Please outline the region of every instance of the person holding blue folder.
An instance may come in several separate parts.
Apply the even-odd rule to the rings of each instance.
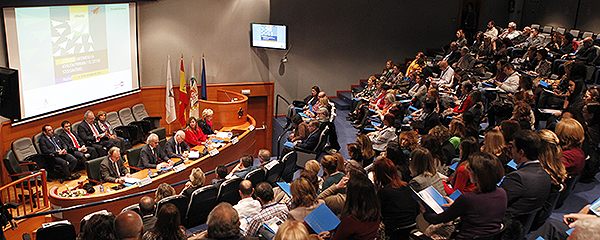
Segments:
[[[452,239],[472,239],[479,236],[483,236],[495,233],[501,231],[504,218],[506,212],[507,200],[506,192],[495,184],[504,176],[504,171],[501,163],[491,154],[483,152],[479,152],[471,155],[469,168],[471,181],[478,187],[472,192],[467,192],[458,197],[455,202],[446,197],[448,204],[444,204],[443,207],[448,207],[445,211],[440,214],[425,212],[424,208],[420,209],[424,214],[424,219],[431,223],[435,224],[452,221],[459,217],[461,218],[460,232]]]

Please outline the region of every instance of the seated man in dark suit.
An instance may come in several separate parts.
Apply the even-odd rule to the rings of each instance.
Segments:
[[[46,154],[50,155],[54,158],[55,164],[60,165],[65,178],[61,179],[61,182],[65,180],[72,180],[77,179],[81,176],[78,174],[71,175],[74,170],[77,164],[77,159],[72,155],[67,152],[67,145],[56,135],[55,135],[53,130],[51,126],[46,124],[42,127],[43,135],[39,139],[38,145],[42,154]]]
[[[215,170],[216,174],[216,178],[215,178],[211,180],[211,184],[217,187],[218,187],[222,184],[221,183],[225,181],[228,174],[228,171],[226,166],[222,164],[221,164],[217,166]]]
[[[160,147],[158,143],[159,141],[157,134],[152,133],[148,136],[147,140],[147,144],[142,149],[140,153],[140,160],[138,164],[138,168],[157,168],[155,169],[172,167],[173,163],[170,159]]]
[[[320,128],[320,123],[318,120],[314,119],[309,122],[308,127],[310,133],[307,138],[303,140],[299,140],[294,142],[294,147],[297,147],[310,150],[314,149],[317,145],[319,141],[320,132],[322,132],[318,129]]]
[[[541,141],[538,135],[529,130],[525,130],[515,133],[513,139],[509,145],[514,160],[518,165],[518,170],[508,173],[500,186],[506,191],[508,203],[508,207],[506,213],[508,217],[516,214],[528,212],[536,209],[542,207],[549,195],[551,190],[551,178],[541,165],[538,159],[539,151],[541,145]]]
[[[78,159],[80,164],[85,167],[85,161],[98,157],[98,155],[95,148],[91,147],[87,147],[82,139],[80,139],[78,135],[73,132],[72,133],[71,124],[69,121],[64,121],[60,124],[64,131],[59,135],[61,139],[67,146],[67,151]]]
[[[185,132],[180,130],[173,136],[173,137],[166,142],[165,146],[165,150],[167,157],[172,158],[182,158],[187,159],[188,155],[189,155],[190,147],[184,142],[185,136]]]
[[[77,132],[80,137],[85,143],[86,146],[91,146],[95,148],[97,152],[100,156],[104,156],[107,154],[104,148],[109,149],[115,146],[119,146],[119,143],[117,139],[110,139],[101,129],[94,120],[95,118],[94,113],[89,109],[84,115],[84,120],[78,126]]]
[[[437,103],[433,100],[429,99],[431,100],[426,100],[423,104],[423,112],[419,118],[423,123],[424,127],[424,134],[428,134],[429,130],[438,125],[440,125],[439,116],[439,115],[435,110]]]
[[[144,227],[144,231],[151,231],[154,229],[154,225],[156,221],[156,217],[154,216],[155,208],[156,206],[153,198],[148,196],[145,196],[140,199],[138,206],[139,204],[140,212],[141,214]]]
[[[124,162],[122,158],[120,153],[120,149],[116,147],[111,147],[108,152],[108,156],[102,161],[100,165],[101,181],[106,182],[123,183],[125,181],[123,177],[130,177],[129,170],[124,166],[123,162]]]

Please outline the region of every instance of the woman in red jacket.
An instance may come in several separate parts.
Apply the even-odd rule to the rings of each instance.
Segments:
[[[184,141],[191,147],[198,146],[196,145],[201,145],[205,142],[207,138],[206,136],[198,126],[196,118],[192,116],[188,120],[185,131],[185,137]]]

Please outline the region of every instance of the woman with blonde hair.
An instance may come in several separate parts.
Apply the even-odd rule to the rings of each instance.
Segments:
[[[562,155],[563,157],[563,163],[569,175],[570,176],[577,175],[581,173],[585,165],[585,154],[581,148],[584,138],[584,129],[582,125],[576,120],[572,118],[563,118],[556,126],[556,133],[560,141],[560,145],[563,151]]]
[[[505,140],[503,134],[500,130],[496,129],[492,129],[485,134],[483,145],[481,148],[481,152],[487,152],[497,157],[503,164],[507,164],[506,153],[502,150],[506,147]]]
[[[410,164],[409,168],[412,176],[415,176],[408,184],[414,191],[418,192],[432,185],[438,192],[444,196],[447,196],[446,192],[445,192],[443,183],[441,179],[437,173],[435,161],[432,155],[428,149],[420,147],[411,152],[410,160]]]
[[[176,192],[174,188],[168,184],[166,183],[161,183],[158,187],[155,193],[155,203],[157,203],[164,198],[171,196],[176,195]]]
[[[308,231],[303,223],[299,221],[289,219],[282,224],[281,224],[278,230],[273,239],[274,240],[287,240],[291,239],[296,240],[310,240],[311,238]]]
[[[558,185],[564,182],[567,176],[567,172],[564,165],[562,161],[562,150],[559,144],[560,141],[556,134],[550,130],[544,129],[537,132],[541,139],[541,147],[539,157],[539,159],[543,167],[550,176],[552,180],[552,185]]]
[[[215,134],[217,132],[213,130],[213,124],[212,122],[214,113],[212,109],[207,108],[202,111],[202,117],[203,118],[198,121],[198,125],[202,131],[205,135]]]
[[[205,181],[205,175],[203,171],[199,168],[193,168],[189,176],[190,181],[186,182],[185,186],[181,193],[179,194],[187,196],[189,198],[191,198],[192,193],[196,190],[203,186],[203,185]]]

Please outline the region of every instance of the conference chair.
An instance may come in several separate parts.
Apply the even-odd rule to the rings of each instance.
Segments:
[[[534,29],[538,29],[539,31],[540,27],[540,24],[531,24],[531,28]]]
[[[59,128],[54,129],[54,134],[57,134],[55,135],[60,136],[64,131],[65,130],[61,127],[57,127]]]
[[[512,217],[508,217],[505,220],[506,228],[503,234],[502,239],[523,239],[525,235],[529,233],[534,220],[537,214],[543,207],[540,207],[533,210],[513,215]]]
[[[72,131],[76,134],[78,134],[78,125],[82,122],[80,121],[73,123],[71,127]]]
[[[119,117],[117,112],[109,112],[106,117],[106,121],[112,126],[117,136],[127,139],[133,144],[143,141],[142,137],[141,136],[141,130],[138,130],[138,127],[133,125],[123,125]]]
[[[139,205],[139,204],[135,203],[137,204],[133,204],[122,209],[123,210],[119,213],[122,213],[130,210],[135,212],[141,216],[142,217],[143,217],[141,213],[141,211]]]
[[[544,33],[548,34],[552,33],[553,28],[554,27],[550,26],[547,25],[543,27],[542,33]]]
[[[186,216],[186,221],[184,225],[188,229],[205,223],[210,212],[216,205],[219,188],[213,185],[209,185],[198,189],[193,192],[189,203],[187,213],[183,214]]]
[[[563,36],[565,34],[566,28],[562,27],[558,27],[556,30],[556,32],[558,32],[562,34]]]
[[[102,183],[100,170],[100,166],[101,162],[107,157],[99,157],[85,162],[85,166],[88,179],[89,181],[90,179],[90,184],[95,185],[101,183]]]
[[[291,182],[293,177],[293,173],[295,172],[297,156],[297,152],[295,151],[291,151],[282,157],[280,165],[282,165],[280,174],[276,181],[277,182],[282,181],[282,180],[286,182]]]
[[[140,155],[141,151],[144,146],[144,145],[133,148],[129,149],[128,153],[127,154],[127,160],[129,164],[131,174],[132,173],[142,170],[136,166],[139,164]]]
[[[147,121],[137,121],[132,114],[131,109],[129,108],[124,108],[120,110],[119,110],[118,114],[121,121],[123,125],[133,125],[138,127],[141,131],[142,135],[146,135],[151,129],[151,123]]]
[[[573,38],[575,39],[579,39],[580,30],[574,29],[572,29],[568,32],[575,37]]]
[[[543,225],[550,216],[555,208],[556,205],[561,194],[566,188],[566,184],[562,183],[559,185],[554,185],[552,186],[550,194],[548,198],[544,203],[544,205],[540,211],[536,215],[533,221],[531,228],[532,232],[536,230]]]
[[[223,182],[220,186],[218,195],[217,200],[218,203],[223,202],[227,202],[233,205],[237,204],[241,198],[239,194],[239,185],[242,180],[242,179],[237,177],[233,177],[233,178],[227,180]]]
[[[565,186],[565,189],[561,192],[554,209],[557,209],[561,207],[566,199],[570,194],[570,193],[574,188],[580,177],[580,175],[573,175],[575,176],[570,176],[566,178],[564,182]]]
[[[303,169],[307,161],[314,159],[318,159],[323,152],[327,144],[329,136],[329,129],[327,125],[321,132],[319,137],[319,141],[315,148],[311,149],[305,149],[296,147],[293,149],[297,152],[297,156],[296,165],[297,169]]]
[[[266,174],[265,178],[265,181],[269,183],[274,186],[275,186],[279,179],[284,168],[284,165],[278,160],[272,160],[278,162],[269,169],[268,168]]]
[[[589,31],[587,31],[583,33],[581,37],[583,39],[587,37],[592,37],[594,33]]]
[[[251,181],[253,186],[257,186],[257,185],[265,180],[265,178],[266,172],[264,168],[258,168],[250,172],[246,175],[244,179],[247,180]]]
[[[39,145],[39,141],[43,134],[42,132],[35,134],[33,138],[33,143],[35,148],[38,153],[42,153],[41,152]]]
[[[139,104],[135,105],[131,108],[132,110],[133,115],[137,121],[149,121],[152,125],[151,124],[152,129],[159,128],[160,128],[160,120],[163,118],[159,116],[152,116],[154,117],[149,116],[145,108],[144,104]]]
[[[159,211],[162,207],[168,203],[170,203],[176,206],[180,213],[180,217],[181,223],[185,223],[185,214],[187,211],[189,203],[189,199],[186,196],[182,195],[173,195],[175,196],[170,196],[162,199],[157,203],[156,208],[155,216],[157,216]]]
[[[26,162],[36,162],[39,169],[43,168],[47,170],[48,176],[53,178],[60,177],[60,171],[56,171],[54,163],[54,159],[49,155],[43,154],[39,154],[36,150],[31,138],[26,137],[19,139],[12,142],[11,147],[17,160],[21,163]]]
[[[161,128],[156,128],[150,131],[150,133],[154,133],[158,135],[160,141],[161,140],[166,140],[166,129],[163,127],[159,127]]]
[[[36,234],[36,240],[76,240],[76,234],[74,226],[69,222],[66,223],[55,223],[49,226],[45,227],[41,227],[37,229]]]
[[[39,169],[36,162],[31,162],[19,163],[14,154],[12,150],[8,150],[4,155],[3,160],[4,165],[12,181],[16,181],[22,178],[26,177],[30,175],[38,172],[40,170],[30,170],[24,171],[22,167],[29,166],[34,166],[34,169]],[[39,195],[33,193],[32,195],[31,190],[36,186],[41,186],[41,176],[36,178],[32,178],[28,181],[19,183],[15,187],[24,191],[27,191],[27,193],[23,192],[24,193],[17,195],[21,202],[25,202],[28,200],[32,202],[34,197],[39,199]]]

